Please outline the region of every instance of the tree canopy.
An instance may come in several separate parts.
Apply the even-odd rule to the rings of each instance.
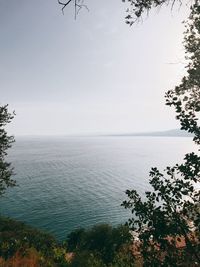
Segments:
[[[200,176],[200,158],[199,153],[192,152],[185,155],[182,164],[176,164],[171,167],[167,166],[163,173],[154,167],[150,172],[150,183],[153,191],[145,192],[145,198],[141,197],[136,190],[127,190],[128,200],[124,201],[122,205],[131,210],[133,217],[129,219],[128,224],[130,228],[136,232],[140,241],[141,250],[144,260],[144,266],[192,266],[200,264],[200,255],[199,251],[200,245],[200,192],[199,188]],[[186,57],[188,64],[186,68],[187,72],[178,86],[166,93],[166,104],[175,108],[176,114],[176,118],[180,121],[181,129],[194,134],[193,140],[199,147],[200,143],[200,127],[198,123],[199,119],[200,105],[200,5],[196,2],[191,8],[191,13],[186,24],[186,28],[184,42]],[[184,250],[180,251],[178,248],[182,242],[184,245]],[[191,262],[192,263],[188,263],[188,255]]]
[[[10,163],[6,161],[7,151],[12,145],[14,141],[14,137],[7,134],[6,129],[5,130],[6,125],[10,123],[14,116],[14,113],[9,113],[8,109],[8,105],[3,105],[5,106],[0,106],[0,196],[5,193],[5,191],[8,187],[12,187],[16,185],[15,181],[11,177],[13,174],[13,168],[11,167],[11,163]]]

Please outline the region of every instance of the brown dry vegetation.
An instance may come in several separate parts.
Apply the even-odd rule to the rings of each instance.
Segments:
[[[43,266],[41,264],[41,258],[38,252],[34,249],[29,249],[26,254],[27,255],[23,255],[19,252],[18,252],[11,258],[7,260],[5,260],[2,258],[0,258],[0,266],[3,267],[39,267]]]

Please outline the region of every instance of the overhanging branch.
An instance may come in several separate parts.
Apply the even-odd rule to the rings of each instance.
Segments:
[[[58,0],[58,4],[62,6],[62,12],[64,15],[64,9],[72,2],[74,2],[75,14],[75,20],[77,16],[81,9],[84,8],[88,11],[90,10],[88,9],[87,5],[84,4],[84,0],[69,0],[65,2],[60,2],[62,1]]]

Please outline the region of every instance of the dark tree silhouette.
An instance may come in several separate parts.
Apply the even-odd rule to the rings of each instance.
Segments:
[[[144,260],[144,266],[193,266],[200,265],[200,192],[199,188],[200,176],[200,158],[199,153],[192,152],[185,155],[183,163],[170,167],[166,167],[163,174],[156,168],[152,168],[150,175],[150,183],[153,190],[145,193],[145,198],[141,197],[136,190],[127,190],[128,200],[124,201],[122,205],[131,210],[133,216],[128,222],[129,227],[136,232],[140,241],[141,250]],[[176,118],[180,121],[181,129],[194,134],[193,140],[198,147],[200,144],[200,128],[198,123],[200,108],[200,6],[198,2],[191,6],[191,13],[187,22],[184,42],[186,54],[186,59],[188,60],[187,71],[187,75],[183,77],[181,84],[166,93],[166,104],[174,107],[177,115]],[[181,251],[177,248],[181,243],[186,247]]]
[[[148,15],[149,11],[154,8],[159,8],[165,5],[165,6],[169,6],[172,10],[176,2],[180,7],[182,4],[182,0],[123,0],[121,1],[128,4],[128,6],[126,12],[127,12],[127,16],[125,17],[126,21],[126,23],[130,25],[130,26],[137,21],[142,18],[143,14],[144,14]]]
[[[5,129],[5,126],[9,123],[10,123],[14,116],[14,112],[13,114],[9,113],[8,109],[8,105],[3,105],[5,106],[0,106],[0,196],[4,194],[6,189],[9,187],[12,187],[16,185],[15,181],[11,177],[13,174],[13,168],[11,167],[11,163],[10,163],[6,161],[7,151],[11,146],[14,141],[14,137],[8,135]]]

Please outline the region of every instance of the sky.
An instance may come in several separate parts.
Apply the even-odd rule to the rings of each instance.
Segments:
[[[90,11],[82,9],[75,21],[73,6],[69,6],[63,15],[57,0],[0,0],[0,104],[9,104],[10,111],[15,110],[16,116],[7,129],[13,135],[74,135],[97,134],[124,133],[163,130],[178,128],[179,124],[175,119],[175,114],[173,109],[166,106],[164,96],[166,91],[175,87],[180,81],[185,72],[184,49],[182,44],[184,27],[182,21],[188,16],[189,8],[185,6],[175,6],[172,12],[169,7],[153,11],[139,23],[129,27],[124,21],[126,5],[119,0],[100,1],[94,0],[84,0]]]

